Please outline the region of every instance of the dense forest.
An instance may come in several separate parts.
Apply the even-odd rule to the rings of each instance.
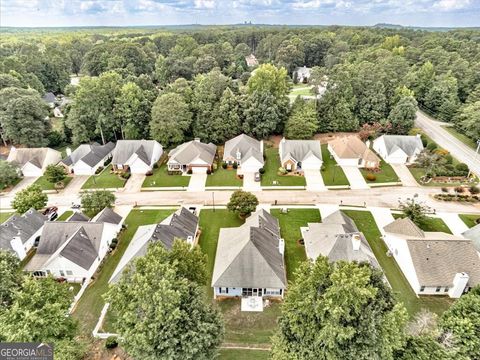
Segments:
[[[284,133],[289,137],[308,138],[317,132],[354,131],[367,124],[379,123],[383,131],[404,134],[412,128],[417,106],[439,119],[454,123],[457,129],[473,139],[480,137],[480,32],[473,30],[457,30],[444,32],[392,29],[337,27],[235,27],[231,26],[165,30],[148,28],[120,29],[87,29],[74,31],[4,32],[0,46],[0,120],[2,140],[7,143],[37,146],[121,139],[155,138],[168,147],[193,137],[220,143],[242,132],[261,138]],[[287,96],[295,80],[294,69],[301,66],[313,67],[309,82],[313,85],[326,84],[326,92],[315,101],[306,102],[298,99],[291,106]],[[49,111],[41,97],[48,92],[66,95],[70,101],[65,105],[62,132],[48,120]],[[253,52],[261,65],[257,69],[248,66],[244,58]],[[71,75],[81,75],[80,85],[70,85]]]

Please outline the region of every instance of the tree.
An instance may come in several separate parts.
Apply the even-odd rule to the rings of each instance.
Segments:
[[[81,204],[83,209],[89,214],[93,217],[98,213],[105,208],[112,208],[115,202],[115,195],[111,192],[107,190],[97,190],[89,192],[85,192],[81,194]]]
[[[18,213],[23,214],[28,210],[32,208],[38,210],[43,208],[47,205],[48,198],[47,194],[43,194],[41,187],[38,185],[33,184],[26,188],[17,192],[12,202],[12,206]]]
[[[416,112],[418,109],[416,100],[413,97],[409,96],[401,98],[398,102],[393,108],[390,113],[388,119],[391,125],[391,131],[396,134],[405,135],[413,128],[416,116]]]
[[[168,83],[169,75],[168,67],[166,61],[165,57],[163,55],[159,55],[156,60],[155,65],[155,70],[154,77],[158,84],[163,87],[164,86]]]
[[[462,297],[452,304],[448,310],[444,312],[441,318],[440,326],[443,331],[448,333],[452,333],[453,337],[453,343],[457,350],[459,355],[463,355],[468,359],[476,359],[480,358],[480,286],[476,286],[475,288],[471,289],[469,293],[462,295]]]
[[[415,194],[412,198],[408,198],[404,201],[400,201],[399,206],[400,210],[402,211],[403,215],[407,217],[415,223],[416,225],[420,226],[426,219],[426,215],[430,209],[428,206],[423,203],[416,200]]]
[[[0,189],[2,189],[15,184],[20,177],[20,170],[18,166],[13,163],[8,162],[4,160],[0,160]]]
[[[156,99],[152,108],[152,114],[150,124],[150,134],[152,138],[160,142],[164,147],[168,147],[172,145],[176,145],[185,141],[187,132],[188,132],[192,123],[192,114],[187,103],[181,95],[174,93],[164,93]]]
[[[145,137],[148,133],[148,125],[150,121],[152,103],[146,97],[142,88],[133,82],[128,82],[122,86],[118,95],[115,99],[114,109],[113,109],[116,122],[120,128],[122,138],[127,139],[140,139]]]
[[[459,105],[458,92],[457,80],[449,73],[437,77],[434,83],[425,96],[424,104],[427,109],[435,113],[440,120],[451,121],[457,110]]]
[[[461,108],[458,114],[455,119],[455,126],[459,129],[466,135],[472,139],[480,139],[480,100],[475,102],[465,105]]]
[[[266,92],[273,95],[276,98],[280,98],[288,95],[289,89],[287,69],[283,68],[278,68],[271,64],[262,64],[249,79],[247,85],[248,91],[251,95],[255,92]]]
[[[285,137],[292,139],[311,139],[317,130],[318,128],[318,122],[316,110],[311,102],[303,103],[303,99],[299,109],[293,109],[285,125]]]
[[[441,345],[434,337],[427,335],[423,335],[419,336],[408,336],[406,343],[402,349],[396,351],[394,355],[394,360],[428,360],[439,359],[446,360],[450,359],[453,360],[457,358]]]
[[[48,165],[45,171],[44,176],[46,177],[47,181],[53,184],[56,184],[61,182],[65,179],[67,175],[63,166],[59,165],[55,165],[51,164],[52,165]]]
[[[402,304],[396,304],[395,298],[389,286],[384,282],[382,273],[367,264],[342,261],[330,263],[326,257],[318,257],[315,262],[303,262],[297,270],[296,282],[291,284],[284,301],[282,314],[279,320],[279,327],[273,339],[272,359],[393,359],[393,352],[402,347],[405,337],[404,329],[407,319],[407,313]]]
[[[351,93],[351,89],[347,87],[346,89],[329,86],[324,94],[318,102],[317,110],[319,121],[319,130],[323,132],[354,131],[358,130],[359,123],[353,112],[353,103],[350,96],[347,94]]]
[[[0,250],[0,278],[2,279],[0,282],[0,314],[2,308],[10,305],[13,299],[14,294],[15,290],[19,287],[20,283],[20,263],[18,257],[12,252],[4,250]]]
[[[240,190],[236,190],[231,196],[230,200],[227,205],[228,210],[236,213],[243,218],[249,215],[256,210],[256,208],[259,203],[257,197],[252,193]]]
[[[206,276],[195,278],[198,269],[205,275],[206,258],[198,248],[190,249],[188,244],[179,245],[179,239],[174,244],[171,255],[160,243],[152,243],[149,247],[146,255],[135,260],[134,264],[124,271],[118,283],[110,288],[105,298],[111,305],[111,309],[116,315],[115,327],[121,338],[123,348],[133,357],[147,360],[180,358],[185,359],[209,359],[213,357],[223,337],[223,328],[220,316],[210,303],[206,303],[203,288]]]
[[[241,119],[240,98],[228,87],[223,93],[218,105],[218,109],[215,113],[211,123],[211,125],[215,131],[212,135],[211,140],[215,143],[223,143],[227,140],[237,135],[241,132]]]

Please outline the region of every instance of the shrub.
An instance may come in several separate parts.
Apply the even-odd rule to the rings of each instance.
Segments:
[[[445,187],[442,187],[441,190],[442,192],[447,193],[449,192],[449,189]]]
[[[148,176],[152,176],[153,175],[153,171],[146,171],[148,172],[144,175]]]
[[[104,167],[103,166],[99,166],[95,172],[96,176],[97,175],[100,173],[104,170]]]
[[[64,138],[61,133],[55,130],[54,130],[52,131],[51,131],[47,138],[48,140],[48,146],[51,147],[57,147],[62,144],[62,143],[64,140]]]
[[[280,167],[278,170],[279,173],[283,174],[287,174],[288,171],[283,167]]]
[[[259,169],[259,173],[262,174],[266,173],[265,172],[265,170],[263,167]]]
[[[426,147],[427,149],[428,150],[432,152],[436,149],[437,149],[437,145],[435,143],[431,142],[429,143],[428,143]]]
[[[109,157],[106,161],[105,159],[104,166],[110,165],[109,164],[111,163],[112,159],[112,157]]]
[[[464,163],[460,163],[456,165],[455,168],[457,171],[467,174],[469,170],[468,166]]]
[[[121,177],[124,179],[128,180],[130,178],[131,174],[127,172],[123,172],[125,173],[122,173]]]
[[[424,147],[426,147],[428,144],[428,140],[424,134],[421,134],[421,140]]]
[[[207,169],[206,174],[209,175],[213,172],[209,169]]]
[[[212,170],[214,170],[212,171],[217,170],[218,166],[218,165],[215,161],[212,165]]]
[[[222,165],[221,165],[223,169],[226,169],[227,167],[227,163],[226,162],[222,162]]]
[[[469,190],[471,194],[476,194],[480,193],[480,188],[474,185],[473,185],[469,187]]]
[[[444,158],[448,164],[452,164],[453,160],[453,158],[451,154],[446,154]]]
[[[192,173],[192,169],[188,169],[187,172],[187,174],[191,175]]]
[[[435,153],[438,155],[443,157],[449,154],[448,150],[442,149],[437,149],[436,148]]]
[[[376,175],[372,173],[369,173],[366,175],[366,179],[369,181],[375,181],[376,179]]]
[[[325,164],[324,166],[323,163],[320,170],[323,172],[326,170]]]
[[[233,166],[233,169],[237,169],[238,167],[238,165],[235,161],[232,166]]]
[[[60,181],[56,183],[55,182],[54,187],[56,189],[62,189],[66,186],[65,185],[63,181]]]
[[[112,349],[117,347],[118,345],[118,341],[116,336],[111,336],[106,339],[105,346],[108,349]]]
[[[156,169],[159,167],[158,163],[154,163],[153,168]]]
[[[455,187],[454,191],[457,193],[463,193],[465,189],[463,187],[459,186],[457,187]]]

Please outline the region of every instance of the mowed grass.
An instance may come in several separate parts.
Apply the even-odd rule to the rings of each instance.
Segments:
[[[474,150],[476,150],[477,146],[476,142],[472,139],[465,135],[459,132],[452,126],[442,126],[442,128],[466,145],[468,146]]]
[[[349,210],[342,211],[355,222],[358,228],[365,236],[368,241],[396,296],[399,301],[403,303],[411,317],[417,313],[422,309],[427,309],[437,314],[441,314],[451,305],[452,301],[450,298],[441,296],[427,296],[417,297],[413,291],[394,258],[387,256],[387,246],[381,238],[381,234],[373,217],[369,211]]]
[[[266,158],[264,168],[265,172],[261,177],[261,186],[306,186],[306,181],[303,176],[283,175],[278,175],[278,170],[280,166],[280,161],[278,152],[278,148],[269,147],[264,150]],[[276,184],[272,183],[276,180]]]
[[[14,213],[15,212],[0,212],[0,223],[2,223],[9,219]]]
[[[266,360],[270,358],[270,351],[261,350],[239,349],[220,349],[218,357],[215,359],[224,360]]]
[[[418,184],[422,186],[437,187],[454,187],[464,185],[471,185],[471,183],[465,182],[451,182],[447,183],[441,182],[430,181],[427,183],[422,182],[422,178],[425,174],[427,169],[423,168],[409,166],[408,168],[414,177]]]
[[[56,190],[55,188],[55,184],[50,182],[47,180],[46,176],[40,176],[34,183],[35,185],[39,185],[40,186],[42,190]],[[63,189],[64,188],[66,188],[73,178],[72,176],[68,176],[62,181],[64,185]],[[60,190],[62,189],[57,189]]]
[[[167,164],[163,164],[158,168],[153,170],[153,175],[146,177],[142,186],[143,187],[187,187],[190,180],[190,176],[174,175],[169,175],[167,169]]]
[[[101,173],[97,175],[93,175],[89,177],[82,187],[82,189],[108,188],[120,188],[124,187],[126,180],[121,178],[121,177],[114,173],[109,173],[112,169],[112,165],[107,166]]]
[[[348,180],[345,174],[342,169],[337,163],[333,157],[328,150],[328,144],[322,144],[321,146],[323,162],[323,168],[321,172],[324,182],[326,186],[331,186],[350,185]]]
[[[375,172],[362,168],[360,170],[367,183],[383,183],[398,182],[400,181],[397,175],[392,167],[387,163],[383,160],[381,160],[380,165],[380,170]],[[375,180],[371,181],[367,179],[367,174],[372,173],[376,176]]]
[[[238,178],[236,175],[238,170],[232,169],[223,169],[220,163],[217,168],[214,172],[207,176],[206,186],[236,186],[241,187],[243,184],[243,180]]]
[[[476,215],[477,214],[459,214],[459,216],[466,225],[470,228],[474,227],[478,222],[480,218],[480,214]]]
[[[281,235],[285,242],[285,258],[288,282],[295,281],[295,276],[294,274],[300,263],[306,260],[306,254],[304,245],[299,244],[298,242],[302,237],[300,227],[304,227],[310,222],[321,222],[321,217],[318,209],[289,209],[287,214],[281,213],[279,209],[272,209],[271,214],[278,218],[281,230]]]
[[[427,217],[419,226],[420,229],[427,232],[443,232],[451,234],[452,233],[451,231],[444,221],[440,218]],[[392,216],[396,219],[406,217],[402,214],[392,214]]]
[[[119,241],[117,247],[113,253],[107,256],[102,265],[97,271],[94,282],[90,285],[80,299],[73,314],[74,317],[79,320],[82,332],[85,334],[90,335],[98,320],[101,311],[105,303],[102,296],[108,291],[108,281],[124,253],[139,226],[150,224],[157,224],[170,215],[175,209],[161,209],[159,210],[132,210],[125,220],[126,229],[118,236]]]
[[[68,210],[64,212],[55,220],[58,221],[66,221],[67,219],[73,215],[73,211]]]

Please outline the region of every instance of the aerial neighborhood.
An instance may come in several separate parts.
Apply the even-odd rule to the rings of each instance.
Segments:
[[[229,26],[100,27],[44,29],[2,28],[0,68],[0,347],[29,342],[52,347],[58,359],[421,359],[480,359],[480,76],[480,38],[478,29],[436,28],[420,29],[384,24],[373,27],[253,25],[247,22]],[[213,1],[195,1],[194,11],[215,11],[226,5]],[[290,11],[296,14],[318,4],[301,0]],[[162,10],[174,5],[155,2]]]

